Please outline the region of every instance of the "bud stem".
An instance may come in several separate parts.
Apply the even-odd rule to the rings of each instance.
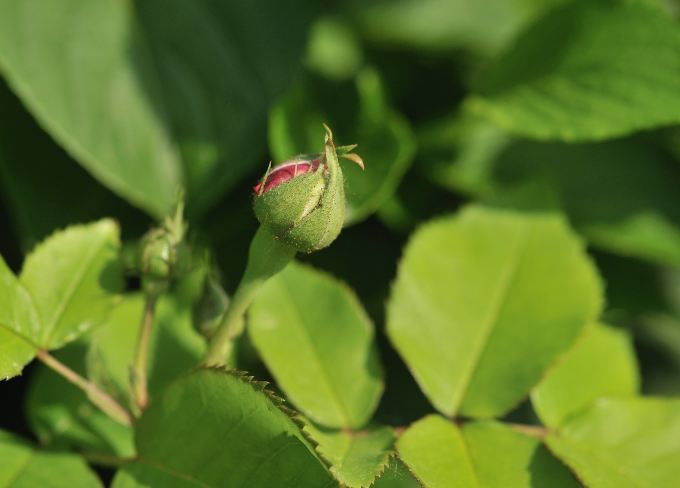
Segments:
[[[222,319],[210,341],[207,351],[201,364],[208,365],[226,365],[231,358],[234,346],[234,341],[242,334],[245,327],[245,314],[248,307],[263,284],[270,278],[282,270],[293,258],[296,252],[293,248],[285,245],[275,239],[270,233],[260,226],[251,242],[246,269]]]
[[[130,384],[135,405],[142,411],[147,407],[148,403],[147,376],[147,371],[148,355],[152,329],[153,325],[158,294],[149,292],[145,294],[145,303],[143,316],[141,321],[134,360],[130,370]]]

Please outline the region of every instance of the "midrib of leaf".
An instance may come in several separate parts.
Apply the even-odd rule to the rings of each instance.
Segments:
[[[301,335],[309,346],[312,352],[312,356],[322,373],[322,377],[327,389],[336,401],[338,405],[340,412],[343,416],[346,423],[351,423],[352,419],[340,395],[336,390],[333,383],[330,379],[330,375],[327,370],[317,351],[313,341],[306,327],[302,326],[303,331]],[[289,298],[289,301],[292,305],[291,309],[301,325],[305,322],[298,311],[297,304],[288,290],[284,287],[279,287],[283,292],[283,294]]]
[[[190,475],[180,472],[174,470],[168,467],[164,464],[159,462],[148,460],[141,456],[137,456],[136,461],[163,472],[172,476],[194,484],[202,488],[215,488],[210,485],[206,484]]]
[[[531,232],[529,225],[522,222],[513,244],[512,252],[500,277],[490,305],[488,314],[482,322],[482,333],[477,343],[473,345],[471,358],[463,372],[461,379],[460,387],[457,392],[452,411],[456,412],[460,406],[468,389],[474,373],[478,366],[491,334],[505,305],[508,294],[515,277]]]
[[[471,452],[469,448],[463,432],[459,428],[459,433],[463,447],[465,461],[470,468],[471,473],[474,477],[475,485],[477,488],[481,487],[479,476],[476,469],[473,461]]]
[[[601,453],[588,447],[582,443],[575,442],[561,435],[555,434],[556,437],[563,442],[570,445],[577,450],[587,453],[591,459],[595,459],[601,464],[607,467],[640,488],[655,488],[645,484],[640,484],[639,480],[637,480],[634,473],[629,473],[620,465],[616,464],[605,458],[601,457]],[[545,444],[553,454],[557,458],[570,468],[577,475],[577,479],[581,480],[581,475],[577,473],[566,460],[562,460],[562,456],[551,448],[549,442],[545,442]]]
[[[41,347],[36,344],[29,338],[25,336],[10,326],[10,325],[0,322],[0,328],[2,328],[8,331],[14,335],[27,343],[36,349],[41,349],[39,348]]]
[[[91,262],[100,250],[101,242],[99,242],[95,245],[93,245],[86,259],[81,260],[76,272],[73,276],[73,279],[69,282],[63,299],[61,300],[52,316],[52,320],[44,324],[45,328],[43,333],[44,339],[40,341],[42,347],[49,348],[50,341],[54,333],[55,326],[64,314],[68,302],[72,299],[80,284]]]

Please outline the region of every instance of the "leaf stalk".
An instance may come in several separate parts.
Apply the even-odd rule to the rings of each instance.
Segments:
[[[88,380],[70,368],[43,349],[39,349],[35,356],[43,363],[77,387],[84,391],[88,399],[103,412],[114,420],[125,426],[132,426],[132,415],[112,397],[107,393],[101,389],[94,383]]]

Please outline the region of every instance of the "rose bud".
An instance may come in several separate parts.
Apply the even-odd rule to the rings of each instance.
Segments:
[[[267,171],[261,181],[255,188],[254,209],[256,216],[264,228],[276,239],[300,252],[308,253],[322,249],[331,244],[338,236],[344,223],[346,203],[345,199],[343,174],[338,161],[338,156],[351,160],[363,168],[363,162],[359,156],[350,152],[355,146],[344,146],[336,149],[330,129],[324,125],[326,132],[323,154],[308,156],[299,156]]]

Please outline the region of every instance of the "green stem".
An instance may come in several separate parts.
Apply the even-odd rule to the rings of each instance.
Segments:
[[[51,355],[45,350],[38,350],[36,356],[39,360],[59,374],[67,380],[85,392],[89,400],[102,411],[114,420],[126,426],[132,426],[132,418],[129,412],[108,394],[102,390],[95,384],[89,381]]]
[[[144,312],[140,326],[135,355],[130,374],[130,379],[133,398],[136,406],[142,411],[148,406],[147,373],[147,369],[149,348],[155,313],[155,309],[158,296],[156,293],[147,293],[145,299],[145,305]]]
[[[293,258],[296,251],[273,238],[267,231],[260,227],[251,242],[246,270],[234,294],[222,319],[210,341],[207,351],[201,364],[208,365],[227,365],[232,356],[235,340],[243,333],[245,326],[245,314],[250,304],[261,287],[268,279],[282,270]]]

